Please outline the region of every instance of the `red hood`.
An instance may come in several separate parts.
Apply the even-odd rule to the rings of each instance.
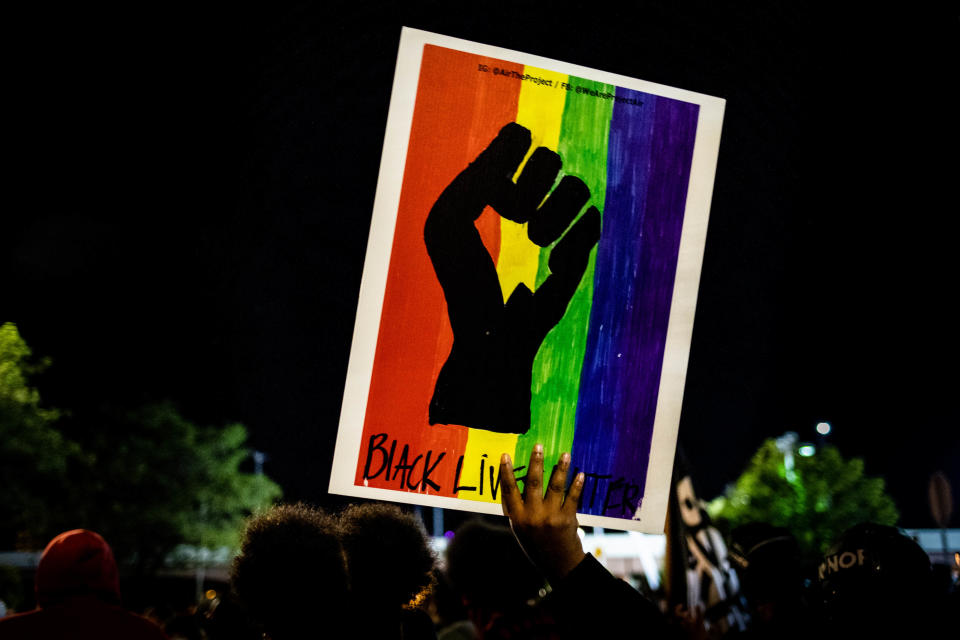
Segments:
[[[92,595],[111,602],[119,602],[119,580],[117,567],[111,548],[101,536],[89,530],[76,529],[62,533],[54,538],[46,547],[39,563],[35,582],[37,602],[40,607],[51,605],[70,597],[80,595]]]

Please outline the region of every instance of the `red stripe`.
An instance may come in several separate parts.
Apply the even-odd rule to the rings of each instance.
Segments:
[[[431,466],[442,452],[446,454],[430,477],[440,485],[442,495],[450,495],[457,459],[465,449],[468,431],[465,427],[428,426],[428,407],[436,377],[450,350],[452,339],[444,299],[423,244],[423,225],[433,203],[445,186],[493,139],[502,126],[516,117],[520,80],[478,71],[478,64],[503,67],[503,62],[428,45],[425,46],[402,188],[362,440],[355,480],[361,486],[371,437],[383,433],[390,434],[383,446],[388,449],[395,438],[398,442],[393,464],[397,463],[404,445],[410,445],[409,461],[432,450]],[[495,260],[499,250],[499,218],[489,210],[476,223]],[[385,472],[367,481],[370,487],[400,489],[400,476],[388,481]],[[373,451],[371,473],[382,465],[383,452]],[[422,458],[410,484],[419,481]],[[513,69],[522,75],[523,65],[513,65]]]

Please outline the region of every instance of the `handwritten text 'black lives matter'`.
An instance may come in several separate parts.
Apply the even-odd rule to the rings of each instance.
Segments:
[[[499,453],[493,453],[493,460],[486,454],[482,454],[478,465],[472,469],[464,469],[464,455],[459,456],[453,475],[447,478],[439,476],[438,468],[446,456],[446,452],[436,453],[430,449],[424,453],[412,452],[409,444],[402,444],[385,433],[370,435],[363,471],[364,481],[383,477],[391,489],[424,492],[430,490],[440,495],[458,495],[463,498],[465,494],[488,495],[497,500],[500,489]],[[622,477],[599,473],[585,473],[585,484],[580,503],[580,510],[591,510],[598,504],[602,505],[602,515],[613,517],[632,517],[636,511],[640,497],[640,485]],[[527,466],[517,466],[514,473],[522,472]],[[571,479],[581,470],[574,468]],[[518,482],[522,482],[526,476],[517,476]]]

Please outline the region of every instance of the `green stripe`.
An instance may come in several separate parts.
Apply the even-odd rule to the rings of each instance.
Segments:
[[[583,362],[592,300],[595,256],[593,252],[582,280],[562,320],[547,336],[534,361],[532,378],[531,429],[519,438],[515,454],[516,464],[526,464],[534,443],[543,443],[547,462],[551,464],[563,452],[569,452],[573,442],[579,381]],[[591,204],[602,210],[605,196],[608,130],[612,116],[612,101],[570,91],[567,95],[562,120],[558,152],[563,160],[563,174],[572,174],[584,180],[591,192]],[[600,92],[614,93],[616,87],[571,77],[568,84],[594,89]],[[541,250],[537,279],[538,287],[550,273],[547,264],[550,248]]]

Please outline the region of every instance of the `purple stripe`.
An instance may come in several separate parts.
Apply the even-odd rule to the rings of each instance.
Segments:
[[[610,130],[607,183],[602,235],[598,250],[594,294],[586,356],[581,379],[573,453],[574,464],[584,471],[612,476],[608,479],[589,478],[585,488],[584,513],[630,518],[643,491],[659,385],[698,111],[698,106],[618,88],[617,95],[641,100],[644,106],[616,103]]]

